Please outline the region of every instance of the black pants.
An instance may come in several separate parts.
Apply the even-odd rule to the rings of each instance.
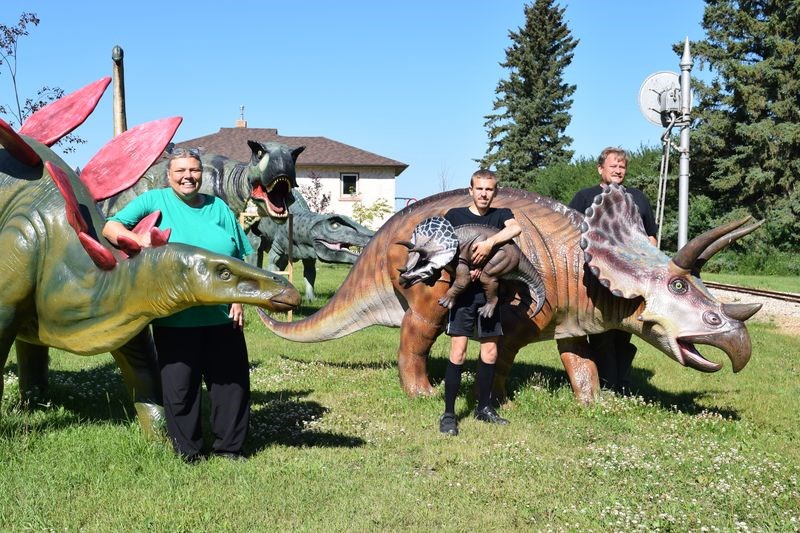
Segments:
[[[632,334],[619,330],[611,330],[604,333],[589,335],[590,354],[597,366],[601,387],[612,389],[618,392],[630,392],[632,363],[637,349],[630,341]]]
[[[214,439],[211,450],[215,453],[241,453],[248,431],[250,407],[250,393],[248,355],[243,332],[229,324],[213,326],[180,328],[152,326],[161,375],[167,429],[177,453],[188,458],[201,453],[203,445],[201,417],[201,380],[205,382],[211,404],[210,423]]]

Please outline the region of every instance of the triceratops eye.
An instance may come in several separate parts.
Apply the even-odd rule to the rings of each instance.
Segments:
[[[669,290],[675,294],[685,294],[688,290],[688,284],[686,280],[682,278],[678,277],[670,280],[669,285]]]

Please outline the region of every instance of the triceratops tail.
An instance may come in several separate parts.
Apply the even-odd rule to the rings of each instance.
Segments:
[[[299,342],[315,342],[334,339],[345,336],[372,325],[399,327],[405,312],[398,300],[386,271],[385,258],[380,258],[375,246],[370,250],[368,245],[364,253],[355,264],[342,285],[324,307],[312,315],[296,322],[282,322],[275,320],[259,309],[259,313],[263,322],[267,328],[280,337]]]

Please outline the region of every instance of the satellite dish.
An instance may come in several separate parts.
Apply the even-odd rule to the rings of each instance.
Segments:
[[[642,113],[649,122],[664,127],[669,126],[671,113],[680,114],[680,104],[681,100],[680,93],[680,79],[678,74],[670,71],[661,71],[648,76],[643,83],[639,92],[639,106]]]

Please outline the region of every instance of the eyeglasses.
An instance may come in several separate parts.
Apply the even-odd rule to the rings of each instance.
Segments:
[[[200,157],[200,148],[192,148],[176,147],[172,143],[166,150],[168,158],[173,159],[187,156],[199,159]]]

